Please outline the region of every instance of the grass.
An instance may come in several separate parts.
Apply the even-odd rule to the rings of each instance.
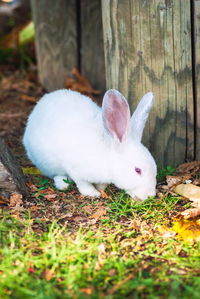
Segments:
[[[110,219],[115,220],[122,216],[127,217],[132,216],[130,217],[135,217],[140,216],[141,219],[146,220],[152,219],[151,220],[156,223],[161,223],[168,222],[168,217],[167,219],[168,214],[172,211],[176,204],[178,203],[179,199],[178,197],[170,196],[163,197],[162,199],[158,199],[153,197],[149,198],[143,202],[139,201],[131,201],[128,195],[122,192],[116,197],[111,198],[111,203],[109,204],[110,210]]]
[[[190,298],[199,298],[200,288],[200,282],[199,271],[200,267],[199,250],[199,244],[189,245],[175,239],[163,239],[156,230],[157,224],[163,222],[167,218],[169,211],[175,207],[178,199],[173,197],[168,197],[161,200],[149,199],[142,203],[131,203],[130,198],[122,192],[108,203],[109,209],[109,220],[101,220],[96,227],[92,226],[72,231],[68,229],[67,225],[59,225],[55,221],[51,223],[45,222],[45,230],[38,232],[34,230],[34,225],[38,223],[28,212],[24,218],[13,217],[5,213],[0,225],[1,236],[0,261],[0,298],[80,298]],[[130,223],[137,219],[137,225]]]

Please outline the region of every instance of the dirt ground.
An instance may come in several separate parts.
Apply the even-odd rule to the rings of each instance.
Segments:
[[[27,118],[30,112],[33,108],[36,102],[42,95],[45,92],[39,83],[38,80],[36,67],[33,66],[30,70],[26,71],[22,70],[18,70],[13,67],[9,65],[0,66],[0,136],[7,144],[12,150],[19,161],[20,165],[25,166],[29,165],[30,163],[26,158],[22,144],[22,138]]]

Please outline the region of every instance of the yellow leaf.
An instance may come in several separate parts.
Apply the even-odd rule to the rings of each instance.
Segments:
[[[27,168],[22,168],[22,170],[24,174],[37,175],[42,175],[42,174],[40,170],[34,167],[25,167]]]
[[[192,242],[195,241],[200,241],[200,220],[191,220],[181,219],[179,220],[174,222],[172,229],[177,233],[179,237],[186,241]]]

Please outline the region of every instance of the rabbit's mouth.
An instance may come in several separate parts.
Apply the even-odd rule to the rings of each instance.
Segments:
[[[143,192],[143,194],[140,192],[136,192],[131,190],[127,190],[126,193],[131,196],[134,200],[142,201],[148,198],[148,197],[155,196],[155,192],[153,191],[154,192],[149,192],[144,194]]]

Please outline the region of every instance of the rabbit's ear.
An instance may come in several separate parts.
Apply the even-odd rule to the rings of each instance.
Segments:
[[[102,109],[102,113],[104,125],[105,127],[112,136],[117,138],[121,143],[127,132],[129,126],[130,118],[130,111],[129,106],[127,101],[124,97],[119,91],[112,89],[106,92],[103,99]]]
[[[131,130],[133,135],[136,140],[141,141],[143,132],[145,125],[146,122],[149,115],[149,113],[153,105],[153,100],[154,96],[152,92],[148,92],[150,93],[145,94],[140,101],[135,111],[132,116],[131,121]]]

